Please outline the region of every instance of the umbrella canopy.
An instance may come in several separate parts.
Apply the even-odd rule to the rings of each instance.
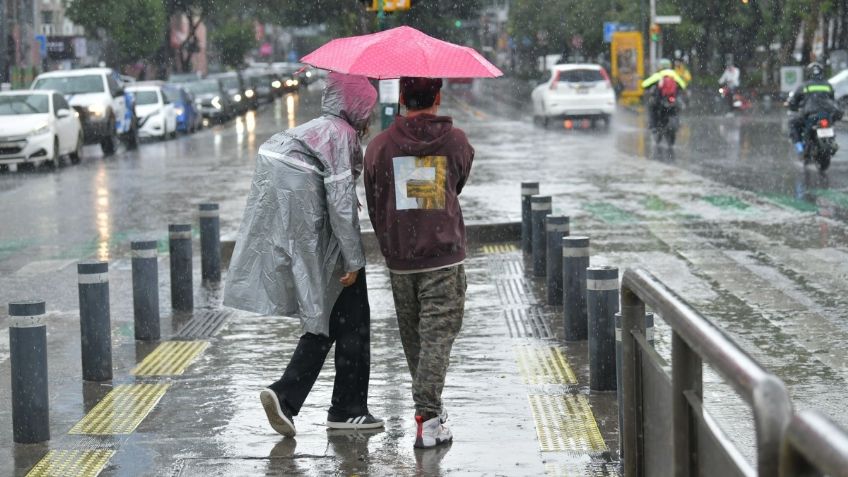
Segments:
[[[433,38],[411,27],[403,26],[372,34],[337,39],[329,42],[301,59],[302,62],[317,68],[380,79],[405,77],[458,78],[482,78],[502,76],[503,73],[472,48],[458,45]]]

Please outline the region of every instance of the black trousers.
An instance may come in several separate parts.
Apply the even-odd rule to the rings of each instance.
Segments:
[[[361,269],[354,285],[344,288],[333,308],[330,319],[330,337],[308,333],[302,335],[296,349],[281,379],[269,386],[280,398],[281,402],[293,415],[297,415],[320,373],[331,347],[335,344],[335,381],[329,413],[345,418],[362,415],[368,412],[367,400],[370,371],[370,306],[368,300],[365,270]]]

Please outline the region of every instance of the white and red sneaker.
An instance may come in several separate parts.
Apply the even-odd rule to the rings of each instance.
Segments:
[[[424,416],[415,416],[415,420],[417,425],[417,429],[416,438],[414,444],[414,448],[429,448],[452,442],[452,434],[448,427],[442,424],[439,416],[430,419],[424,422]]]

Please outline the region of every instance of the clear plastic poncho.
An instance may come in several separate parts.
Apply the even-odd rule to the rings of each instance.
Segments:
[[[224,305],[265,315],[280,315],[300,318],[304,332],[329,336],[329,316],[342,288],[339,280],[343,273],[360,270],[365,264],[358,218],[358,204],[355,183],[362,170],[362,151],[358,133],[368,125],[378,94],[365,77],[329,73],[322,100],[322,116],[299,126],[273,136],[260,147],[253,180],[229,269],[224,294]]]

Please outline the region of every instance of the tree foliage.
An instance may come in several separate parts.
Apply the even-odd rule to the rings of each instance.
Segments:
[[[243,66],[246,53],[256,46],[255,35],[253,25],[250,21],[232,20],[223,25],[216,27],[212,33],[211,38],[220,53],[221,61],[224,65],[236,68]]]
[[[111,64],[127,64],[150,57],[163,45],[157,33],[161,31],[166,19],[165,9],[161,0],[75,0],[68,5],[67,12],[68,17],[77,24],[83,26],[89,34],[104,42],[107,59]]]

